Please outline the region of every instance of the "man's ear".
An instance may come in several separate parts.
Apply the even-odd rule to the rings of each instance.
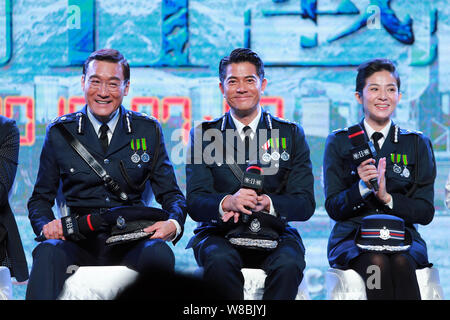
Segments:
[[[224,88],[222,82],[219,82],[219,87],[222,94],[223,96],[224,94]]]
[[[124,96],[127,96],[128,94],[130,85],[130,81],[128,80],[125,86],[124,91]]]
[[[265,77],[262,81],[261,86],[261,93],[264,93],[264,91],[266,87],[268,82],[266,78]]]

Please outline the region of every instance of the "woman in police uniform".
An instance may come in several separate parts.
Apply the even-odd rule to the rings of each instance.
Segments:
[[[354,269],[366,282],[373,273],[367,271],[369,266],[376,265],[380,268],[380,285],[370,290],[366,285],[367,299],[420,299],[420,292],[417,282],[415,270],[432,265],[428,261],[426,245],[413,224],[427,225],[434,217],[434,182],[436,169],[432,146],[430,140],[420,132],[401,129],[391,119],[397,105],[401,98],[399,76],[393,63],[386,59],[372,59],[358,66],[355,97],[363,107],[364,117],[360,124],[366,137],[379,145],[379,150],[375,158],[364,161],[358,166],[353,163],[350,151],[352,147],[347,128],[334,131],[327,138],[324,155],[324,182],[327,212],[336,223],[330,235],[328,246],[328,259],[331,267],[342,269]],[[405,222],[405,228],[410,247],[408,251],[391,253],[363,252],[356,245],[355,240],[361,224],[362,217],[374,213],[384,213],[402,218]],[[374,191],[370,182],[373,178],[378,179],[379,191]],[[380,136],[373,141],[373,134]]]

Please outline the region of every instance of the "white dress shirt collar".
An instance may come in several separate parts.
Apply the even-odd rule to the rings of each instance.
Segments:
[[[383,134],[383,138],[381,138],[378,142],[380,148],[380,150],[382,146],[389,133],[390,128],[392,123],[392,119],[383,129],[379,131],[379,132]],[[373,142],[372,136],[374,132],[376,132],[367,122],[365,118],[364,120],[364,126],[368,136],[371,141]]]
[[[257,116],[248,124],[252,131],[249,137],[253,139],[261,117],[261,107],[259,107]],[[242,140],[244,139],[245,135],[246,134],[242,131],[246,125],[245,125],[233,116],[231,112],[230,111],[230,116],[231,116],[238,132]]]
[[[111,119],[107,124],[109,128],[107,135],[108,135],[108,139],[110,142],[113,133],[118,122],[119,116],[119,109],[117,109],[114,115]],[[103,123],[98,120],[92,113],[89,108],[88,106],[87,108],[87,113],[88,117],[92,124],[97,135],[100,136],[100,128]]]

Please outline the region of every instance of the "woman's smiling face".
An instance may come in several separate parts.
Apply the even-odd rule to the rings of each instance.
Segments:
[[[366,79],[365,85],[362,91],[362,95],[358,92],[355,93],[356,98],[359,103],[362,104],[366,120],[368,121],[369,125],[377,127],[386,125],[390,120],[391,117],[394,112],[397,105],[401,98],[401,94],[399,91],[396,78],[387,70],[381,70],[383,71],[376,72]]]

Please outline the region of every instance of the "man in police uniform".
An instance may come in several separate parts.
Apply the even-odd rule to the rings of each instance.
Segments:
[[[264,74],[263,64],[257,54],[248,49],[235,49],[230,55],[221,60],[219,68],[220,78],[220,89],[231,110],[219,119],[203,123],[197,128],[191,130],[190,158],[186,167],[188,211],[193,220],[200,223],[187,247],[192,247],[198,264],[204,268],[204,277],[218,286],[229,299],[243,299],[244,278],[240,270],[244,267],[262,268],[267,274],[263,299],[295,299],[305,266],[304,254],[305,249],[298,231],[288,225],[287,221],[307,221],[312,215],[315,208],[312,168],[308,145],[302,128],[296,124],[276,118],[261,108],[259,102],[267,83]],[[227,132],[231,130],[237,135],[236,139],[244,140],[246,135],[253,139],[258,151],[254,147],[251,157],[263,150],[258,163],[269,175],[264,176],[263,194],[257,194],[254,189],[241,188],[241,183],[224,160],[211,161],[197,156],[207,154],[209,141],[201,136],[215,130],[220,132],[226,145]],[[240,215],[251,215],[262,210],[282,221],[284,226],[280,243],[273,251],[263,251],[235,248],[226,238],[222,227],[226,223],[240,223]],[[240,147],[232,142],[234,146],[235,160],[244,172],[250,163],[239,161]],[[278,139],[271,137],[278,130]]]
[[[56,299],[68,275],[66,271],[69,265],[106,265],[119,264],[128,266],[139,271],[155,269],[173,271],[175,260],[174,254],[165,241],[177,241],[181,237],[186,215],[186,204],[185,199],[177,184],[173,168],[167,154],[160,126],[156,119],[125,109],[121,104],[129,89],[130,70],[127,62],[120,52],[112,49],[102,49],[91,54],[84,64],[81,84],[87,104],[80,112],[66,115],[56,119],[48,126],[40,160],[39,171],[33,193],[28,203],[29,216],[34,232],[38,235],[42,234],[47,240],[38,245],[33,252],[33,265],[27,290],[26,299]],[[62,193],[71,214],[82,216],[91,213],[100,213],[109,208],[121,206],[144,206],[143,191],[148,179],[155,198],[169,214],[169,220],[157,222],[143,231],[154,234],[146,239],[110,247],[105,245],[106,233],[95,233],[78,242],[67,240],[63,237],[61,219],[55,219],[52,209],[61,181]],[[118,193],[110,191],[90,167],[72,148],[63,136],[58,126],[63,126],[77,138],[118,184],[127,197],[126,202]],[[149,171],[154,162],[154,170]]]

